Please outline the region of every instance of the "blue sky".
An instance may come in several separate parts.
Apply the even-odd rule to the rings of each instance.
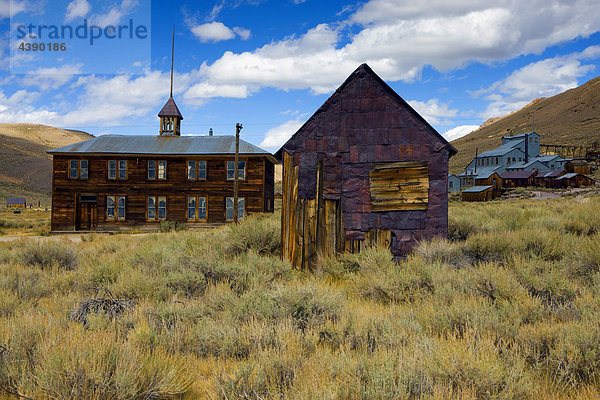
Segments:
[[[153,0],[0,0],[0,122],[30,122],[83,130],[95,134],[158,134],[158,112],[169,96],[171,31],[175,28],[174,97],[183,115],[182,135],[206,134],[211,127],[218,134],[233,134],[237,121],[243,124],[242,138],[274,152],[331,94],[359,64],[365,62],[449,140],[472,130],[489,118],[515,111],[535,99],[560,93],[600,75],[600,0],[453,0],[404,1],[400,0],[325,1],[309,0]],[[19,26],[36,25],[79,26],[85,22],[104,30],[129,24],[148,28],[144,37],[100,38],[91,46],[88,39],[50,38],[45,30],[40,38],[18,37]],[[17,47],[23,42],[66,43],[66,51],[23,51]]]

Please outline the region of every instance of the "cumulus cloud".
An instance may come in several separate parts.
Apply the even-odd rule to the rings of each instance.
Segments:
[[[235,36],[234,32],[228,27],[222,23],[214,21],[209,23],[201,24],[196,26],[191,29],[193,34],[197,37],[203,42],[217,42],[225,40],[233,39]]]
[[[91,9],[91,6],[87,0],[73,0],[68,4],[66,13],[65,18],[65,22],[69,22],[77,18],[83,18],[87,16]]]
[[[294,119],[286,122],[267,131],[263,140],[259,145],[259,146],[269,150],[277,150],[302,126],[304,122]]]
[[[191,29],[192,33],[202,42],[209,42],[213,43],[232,39],[238,36],[243,40],[249,39],[251,34],[250,30],[240,27],[236,27],[230,28],[221,22],[214,21],[212,22],[206,23],[194,26]]]
[[[122,0],[120,4],[116,6],[109,9],[106,13],[94,15],[90,18],[90,25],[96,25],[100,27],[105,27],[111,25],[118,25],[121,20],[126,16],[132,12],[139,4],[138,0]]]
[[[467,135],[468,134],[479,128],[479,125],[462,125],[451,129],[445,132],[442,136],[448,141],[452,141]]]
[[[241,85],[215,85],[205,81],[191,86],[184,94],[183,99],[188,103],[194,105],[204,105],[207,99],[218,97],[237,98],[245,98],[249,96],[249,90],[247,86]]]
[[[412,100],[408,102],[423,118],[431,124],[440,124],[443,118],[448,118],[457,116],[458,110],[456,109],[450,109],[448,105],[444,103],[440,103],[438,99],[431,99],[425,102]]]
[[[28,6],[27,1],[5,0],[0,0],[0,18],[9,18],[14,16],[24,11]]]
[[[600,46],[590,46],[583,51],[568,55],[544,59],[527,65],[515,71],[504,80],[496,82],[488,88],[474,92],[475,97],[485,95],[485,99],[489,100],[490,104],[481,116],[485,118],[501,116],[521,108],[536,98],[552,96],[578,86],[578,78],[596,68],[591,64],[585,64],[586,60],[594,59],[600,57]]]
[[[450,2],[438,0],[398,4],[396,0],[371,0],[351,15],[347,23],[357,25],[360,30],[347,41],[342,27],[325,24],[318,25],[299,36],[290,37],[268,44],[250,52],[235,53],[227,51],[218,61],[206,66],[207,74],[221,83],[229,83],[276,87],[284,90],[309,88],[315,93],[327,93],[336,87],[355,68],[363,62],[368,62],[383,79],[391,81],[419,79],[423,67],[429,65],[441,71],[463,67],[472,62],[490,63],[502,61],[526,54],[538,53],[550,46],[579,37],[584,37],[600,30],[600,8],[595,0],[572,0],[568,5],[559,0],[533,0],[524,4],[507,0],[473,1],[462,0]]]
[[[65,65],[60,67],[40,68],[27,73],[22,79],[22,83],[26,86],[36,86],[42,90],[57,89],[73,79],[74,76],[81,73],[81,65]]]

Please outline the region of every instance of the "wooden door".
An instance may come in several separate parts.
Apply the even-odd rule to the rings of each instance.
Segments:
[[[96,215],[97,203],[92,203],[78,202],[77,219],[77,230],[82,230],[87,231],[96,229]]]

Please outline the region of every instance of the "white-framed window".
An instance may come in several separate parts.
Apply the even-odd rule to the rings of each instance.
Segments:
[[[70,160],[69,163],[69,178],[72,179],[77,179],[78,177],[78,161],[76,160]]]
[[[156,179],[156,161],[154,160],[148,160],[147,163],[147,179]]]
[[[106,197],[106,220],[125,220],[126,216],[126,196],[121,196],[111,195]]]
[[[123,180],[127,179],[127,160],[108,160],[108,179],[117,179]]]
[[[116,178],[117,172],[116,174],[117,168],[117,161],[115,160],[109,160],[108,163],[108,179],[116,179]]]
[[[207,220],[207,201],[206,197],[202,196],[188,196],[187,217],[188,220]]]
[[[118,163],[118,178],[121,179],[127,179],[127,161],[125,160],[119,160]]]
[[[167,211],[167,200],[166,196],[148,196],[147,201],[147,220],[151,221],[160,220],[165,220]]]
[[[117,196],[117,219],[122,220],[126,219],[125,218],[126,206],[125,196]]]
[[[205,180],[207,175],[207,166],[206,161],[200,160],[188,160],[187,165],[187,175],[189,180]]]
[[[192,160],[188,160],[187,163],[187,176],[189,180],[193,180],[196,179],[196,174],[197,166],[196,161]]]
[[[79,165],[79,175],[80,179],[88,179],[88,172],[89,174],[88,167],[88,160],[80,160]]]
[[[159,160],[158,163],[158,179],[160,179],[165,180],[167,177],[167,161],[165,160]]]
[[[227,178],[228,180],[232,180],[234,179],[235,169],[234,170],[235,161],[227,161]],[[241,180],[245,180],[246,161],[239,161],[238,168],[238,179]]]
[[[226,220],[233,220],[234,208],[233,210],[234,202],[234,198],[232,197],[227,197],[226,200]],[[242,219],[244,217],[245,213],[245,198],[241,197],[238,197],[238,219]]]
[[[68,175],[69,179],[88,179],[88,160],[69,160],[69,170]]]

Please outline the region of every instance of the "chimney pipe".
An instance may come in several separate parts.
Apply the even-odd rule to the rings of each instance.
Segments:
[[[476,148],[475,161],[475,168],[474,172],[476,173],[477,172],[478,156],[478,148]]]

